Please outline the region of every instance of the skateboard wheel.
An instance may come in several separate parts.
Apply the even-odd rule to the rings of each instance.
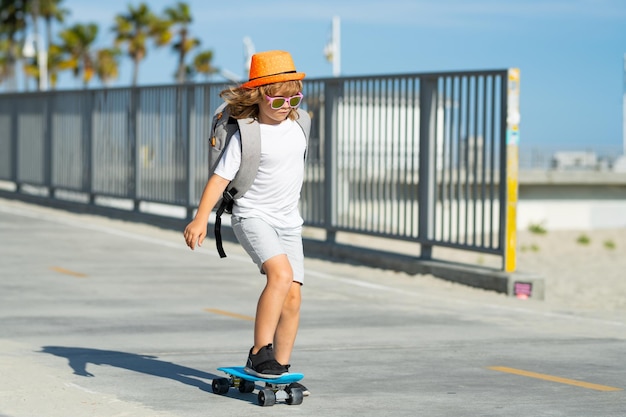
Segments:
[[[239,385],[239,391],[242,393],[252,393],[255,389],[255,383],[251,381],[241,379]]]
[[[217,378],[219,379],[214,379],[212,382],[212,387],[213,393],[221,395],[223,395],[227,393],[230,387],[230,382],[228,379],[224,378]]]
[[[260,391],[259,392],[258,397],[258,401],[259,405],[264,406],[273,406],[276,402],[276,396],[275,394],[272,390],[268,389],[264,389]]]
[[[286,392],[288,396],[285,401],[288,405],[298,405],[302,403],[303,401],[303,393],[301,389],[299,388],[295,388],[291,389],[287,388]]]

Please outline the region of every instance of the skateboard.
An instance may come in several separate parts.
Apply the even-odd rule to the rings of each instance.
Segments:
[[[212,381],[212,388],[213,392],[220,395],[224,395],[228,392],[230,387],[237,387],[241,393],[253,393],[256,387],[254,382],[264,382],[266,386],[258,391],[258,403],[262,406],[273,406],[279,399],[290,405],[298,405],[302,403],[303,399],[303,394],[301,389],[297,388],[290,389],[287,385],[302,380],[304,375],[300,373],[289,373],[277,378],[272,379],[259,377],[249,374],[244,371],[244,367],[221,367],[217,369],[227,374],[229,378],[217,378]]]

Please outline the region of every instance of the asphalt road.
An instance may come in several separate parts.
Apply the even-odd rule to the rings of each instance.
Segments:
[[[301,405],[257,406],[255,394],[242,394],[233,389],[225,397],[211,393],[211,380],[224,375],[216,367],[243,364],[252,342],[253,318],[257,299],[265,281],[238,245],[225,243],[228,258],[219,260],[211,240],[194,253],[185,247],[181,233],[93,216],[73,214],[0,198],[0,417],[216,416],[482,416],[626,416],[626,317],[577,311],[557,311],[542,301],[522,300],[440,281],[428,276],[413,276],[376,269],[308,259],[300,330],[291,369],[306,374],[303,382],[312,392]]]

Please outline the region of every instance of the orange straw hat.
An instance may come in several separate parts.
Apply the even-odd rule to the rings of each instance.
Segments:
[[[261,52],[253,55],[251,59],[251,64],[249,72],[249,81],[241,85],[242,88],[252,88],[267,84],[297,80],[301,80],[305,77],[305,73],[297,73],[292,57],[288,52],[275,50],[271,51]]]

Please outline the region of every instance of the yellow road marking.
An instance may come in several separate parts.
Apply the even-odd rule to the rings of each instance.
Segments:
[[[79,278],[83,278],[87,277],[87,275],[82,273],[69,270],[61,267],[55,266],[50,268],[50,269],[54,271],[62,274],[69,275]]]
[[[217,309],[207,308],[203,310],[212,313],[226,316],[243,320],[252,321],[256,319],[253,317],[239,314],[226,311]]]
[[[496,371],[518,375],[548,381],[560,383],[594,390],[601,391],[621,391],[624,389],[620,388],[596,384],[565,378],[544,374],[521,370],[513,368],[498,366],[487,367],[488,369]]]

